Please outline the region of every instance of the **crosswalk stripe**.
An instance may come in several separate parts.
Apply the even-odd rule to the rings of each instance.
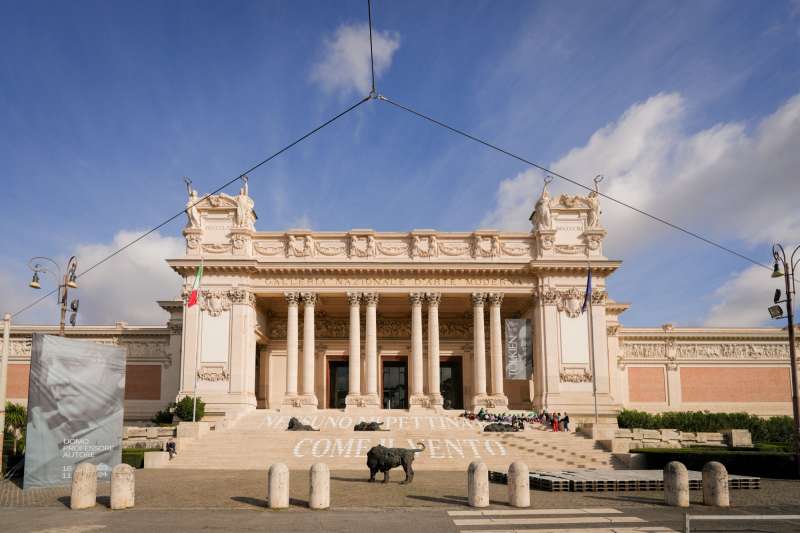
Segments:
[[[603,528],[592,527],[576,529],[463,529],[458,533],[557,533],[678,533],[674,530],[667,527],[653,526],[655,527],[616,527],[612,528],[602,527]]]
[[[623,523],[641,523],[646,521],[640,518],[623,516],[617,517],[585,516],[587,517],[556,517],[534,518],[490,518],[468,519],[455,519],[453,521],[456,526],[480,526],[503,525],[544,525],[606,523],[612,524]]]
[[[578,515],[583,514],[621,514],[622,511],[611,508],[576,508],[574,509],[518,509],[514,510],[500,509],[491,509],[475,511],[448,511],[449,516],[480,516],[503,515],[559,515],[574,514]]]

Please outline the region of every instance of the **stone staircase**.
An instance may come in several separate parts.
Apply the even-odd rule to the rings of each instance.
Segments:
[[[424,443],[426,450],[418,454],[414,464],[415,470],[465,470],[471,461],[481,459],[490,469],[506,471],[511,461],[522,460],[533,470],[611,469],[615,467],[611,454],[605,451],[592,439],[573,433],[554,433],[538,425],[529,426],[525,431],[514,433],[487,433],[482,431],[482,423],[461,418],[456,412],[433,415],[415,415],[399,410],[396,415],[383,411],[373,416],[350,415],[337,410],[320,411],[310,415],[297,415],[301,421],[321,430],[316,432],[286,432],[289,415],[275,411],[260,410],[245,415],[227,427],[206,433],[201,439],[180,443],[179,453],[169,464],[168,468],[203,469],[265,469],[272,463],[283,462],[291,469],[305,469],[318,462],[327,463],[332,470],[365,469],[366,453],[374,445],[416,447],[416,443]],[[383,421],[386,432],[354,432],[352,426],[361,421],[376,421]]]

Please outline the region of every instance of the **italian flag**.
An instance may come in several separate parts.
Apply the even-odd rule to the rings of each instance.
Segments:
[[[197,271],[195,279],[193,283],[192,289],[188,299],[187,307],[190,307],[198,303],[199,289],[203,272],[203,264],[201,259],[201,263]]]

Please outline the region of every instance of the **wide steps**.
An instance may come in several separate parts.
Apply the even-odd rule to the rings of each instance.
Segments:
[[[177,457],[169,463],[169,468],[224,469],[266,469],[271,463],[281,462],[294,469],[304,469],[317,462],[323,462],[335,469],[365,469],[366,453],[373,445],[382,444],[388,447],[415,447],[421,441],[427,449],[417,455],[413,466],[419,470],[463,470],[474,460],[481,460],[493,469],[506,470],[512,461],[522,460],[533,470],[560,470],[580,468],[607,469],[613,467],[611,455],[598,447],[593,440],[571,433],[554,433],[534,425],[522,432],[512,433],[487,433],[482,431],[483,424],[451,415],[415,416],[407,414],[380,416],[379,421],[384,421],[388,431],[374,432],[354,432],[353,425],[361,420],[373,421],[375,417],[353,417],[338,411],[322,411],[314,415],[297,417],[303,422],[321,429],[313,432],[286,432],[289,416],[269,411],[259,411],[246,415],[227,428],[208,433],[201,439],[182,447]]]

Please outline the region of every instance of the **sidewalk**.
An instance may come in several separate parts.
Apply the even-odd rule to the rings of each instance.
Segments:
[[[259,471],[159,470],[136,470],[136,509],[252,509],[265,507],[266,472]],[[335,509],[396,508],[408,507],[457,509],[466,507],[466,472],[418,471],[411,486],[399,484],[404,477],[401,470],[392,470],[392,481],[387,484],[367,482],[368,472],[364,471],[333,471],[331,482],[331,506]],[[617,507],[636,506],[642,508],[663,507],[663,492],[605,492],[589,493],[547,492],[536,490],[532,492],[532,508],[547,508],[613,506]],[[772,480],[764,479],[759,490],[731,490],[732,507],[794,507],[800,512],[800,481]],[[69,486],[22,491],[16,483],[3,480],[0,484],[0,507],[63,507],[69,504]],[[309,476],[307,471],[292,471],[290,476],[292,509],[305,509],[308,497]],[[507,505],[507,486],[490,484],[490,494],[493,505]],[[99,505],[107,505],[110,487],[106,482],[98,485]],[[691,491],[692,504],[703,502],[700,491]]]

